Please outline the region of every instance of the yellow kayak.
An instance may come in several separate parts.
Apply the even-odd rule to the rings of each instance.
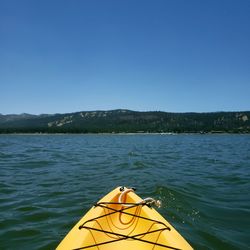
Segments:
[[[193,249],[185,239],[175,230],[173,226],[160,215],[152,206],[160,203],[151,198],[143,199],[136,195],[133,188],[118,187],[104,197],[90,209],[65,237],[58,246],[56,250],[68,249],[112,250],[152,250],[175,249]]]

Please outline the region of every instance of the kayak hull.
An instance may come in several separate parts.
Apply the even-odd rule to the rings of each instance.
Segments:
[[[58,246],[56,250],[71,249],[110,250],[126,250],[130,249],[143,250],[184,249],[192,249],[188,242],[178,233],[170,223],[166,220],[154,209],[145,204],[143,199],[141,198],[133,192],[127,192],[122,202],[120,200],[122,192],[119,186],[104,197],[84,215],[65,237]]]

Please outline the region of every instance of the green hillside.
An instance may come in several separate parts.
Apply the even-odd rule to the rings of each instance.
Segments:
[[[216,133],[224,132],[231,133],[250,133],[250,112],[224,112],[202,113],[179,113],[157,112],[142,112],[120,109],[119,110],[103,111],[87,111],[72,113],[48,115],[31,115],[27,114],[15,115],[0,115],[0,133],[86,133],[134,133],[139,132],[150,133],[155,132],[164,133],[205,133],[209,132]]]

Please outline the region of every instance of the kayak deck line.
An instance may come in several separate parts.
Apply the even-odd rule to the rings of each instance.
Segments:
[[[94,204],[94,208],[98,206],[112,211],[114,211],[109,213],[96,217],[85,222],[81,225],[79,227],[80,230],[83,229],[91,230],[105,233],[107,235],[112,234],[110,235],[118,236],[119,238],[109,241],[99,243],[91,245],[73,249],[73,250],[77,250],[90,248],[95,247],[106,244],[112,243],[118,241],[129,239],[141,241],[150,244],[160,246],[165,248],[177,250],[182,250],[179,248],[177,248],[155,242],[150,241],[142,239],[145,235],[154,233],[158,232],[161,233],[161,232],[166,230],[170,231],[171,229],[166,225],[163,222],[155,220],[135,214],[133,214],[123,211],[139,206],[144,206],[146,205],[150,207],[151,206],[146,203],[128,203],[108,202],[102,202]],[[151,226],[149,230],[145,232],[138,234],[129,236],[129,235],[122,234],[115,232],[111,231],[107,231],[103,229],[99,229],[92,227],[85,226],[88,222],[96,221],[101,218],[114,214],[116,213],[121,213],[132,216],[137,218],[146,220],[163,225],[164,227],[159,229],[151,230],[153,226]],[[129,205],[129,207],[127,207],[120,209],[115,209],[104,205]],[[142,238],[137,238],[140,237]]]
[[[83,225],[90,221],[103,217],[108,216],[115,213],[119,212],[124,214],[131,215],[131,216],[147,220],[161,224],[162,224],[170,231],[171,229],[162,222],[160,221],[155,220],[145,217],[134,214],[128,213],[129,212],[124,212],[125,210],[138,206],[142,206],[146,205],[149,206],[148,204],[144,203],[124,203],[106,202],[99,202],[101,203],[97,203],[93,206],[99,206],[103,208],[106,208],[110,210],[115,211],[108,214],[106,214],[102,216],[97,217],[85,222]],[[103,204],[108,204],[112,205],[116,204],[123,205],[130,205],[132,206],[128,207],[121,209],[118,210],[110,207],[103,206]],[[79,228],[80,230],[82,226],[80,226]]]
[[[159,207],[161,202],[152,198],[147,198],[143,199],[136,194],[134,188],[118,187],[103,197],[99,202],[95,203],[89,211],[80,219],[59,244],[56,249],[59,250],[67,250],[71,249],[76,250],[84,249],[97,250],[157,250],[165,249],[182,250],[191,250],[193,249],[185,239],[177,232],[175,228],[154,209],[153,205]]]

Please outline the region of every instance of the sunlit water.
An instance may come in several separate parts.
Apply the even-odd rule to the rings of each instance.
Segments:
[[[123,185],[136,187],[138,194],[142,197],[150,196],[162,200],[162,206],[158,211],[175,226],[178,231],[186,238],[195,249],[249,249],[250,241],[250,135],[0,135],[0,249],[54,249],[64,236],[88,209],[104,195],[117,186]]]

